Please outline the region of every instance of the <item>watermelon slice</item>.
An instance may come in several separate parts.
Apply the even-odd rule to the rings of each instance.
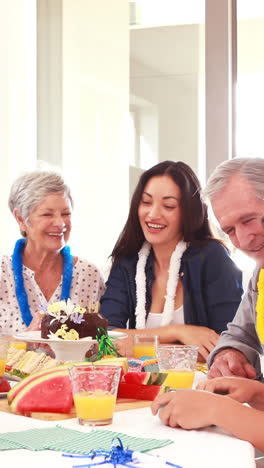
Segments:
[[[42,370],[28,376],[15,385],[8,393],[8,401],[11,406],[11,411],[18,412],[34,412],[32,411],[44,412],[69,413],[71,406],[68,401],[69,397],[66,390],[70,387],[70,400],[72,405],[71,386],[68,372],[68,368],[74,365],[89,367],[98,363],[89,363],[85,361],[84,362],[76,363],[71,362],[60,366]],[[49,381],[56,377],[58,374],[65,377],[62,382],[63,386],[62,390],[66,392],[65,398],[65,402],[61,401],[61,402],[57,399],[55,388],[54,389],[54,403],[52,395],[47,398],[45,396],[46,389]],[[34,388],[38,383],[40,386],[38,390],[40,394],[38,398],[43,400],[43,405],[35,397],[37,390],[34,390],[33,395],[33,404],[31,401],[27,402],[30,396],[27,394],[29,390]],[[118,365],[110,360],[105,360],[103,365]],[[18,403],[21,396],[22,402]],[[31,408],[26,410],[27,405]],[[42,392],[42,384],[44,389]]]
[[[26,377],[15,385],[12,388],[9,392],[7,396],[8,402],[10,404],[19,392],[26,386],[31,382],[40,377],[44,375],[53,373],[58,371],[60,369],[57,367],[53,367],[55,368],[43,370],[35,373]]]
[[[10,383],[8,382],[6,378],[1,378],[0,376],[0,390],[1,394],[3,392],[8,392],[11,388]]]
[[[124,381],[127,383],[135,384],[150,385],[162,385],[166,379],[167,375],[166,373],[144,372],[127,372],[124,376]]]
[[[121,398],[135,399],[144,400],[148,400],[152,401],[161,393],[166,392],[168,387],[164,387],[159,385],[150,385],[138,384],[132,383],[120,382],[118,389],[118,397]]]
[[[10,404],[19,392],[26,386],[31,382],[40,377],[45,375],[54,373],[64,369],[66,368],[64,367],[68,368],[74,365],[83,366],[83,365],[87,366],[87,362],[82,362],[78,363],[69,363],[61,365],[57,367],[55,367],[44,369],[29,375],[15,385],[9,392],[7,397],[8,399],[9,404]]]
[[[47,374],[40,377],[36,378],[25,386],[20,391],[13,400],[10,406],[12,412],[16,413],[41,412],[70,413],[73,403],[71,383],[69,377],[68,370],[64,369],[59,371]]]

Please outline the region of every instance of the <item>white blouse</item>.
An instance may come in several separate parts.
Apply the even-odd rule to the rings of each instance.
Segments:
[[[160,313],[149,313],[146,322],[146,328],[157,328],[161,326],[162,315],[164,314]],[[173,312],[173,316],[172,320],[169,324],[184,324],[184,310],[183,305],[177,309]]]
[[[15,292],[15,286],[12,265],[12,261],[10,256],[3,256],[0,268],[0,334],[11,335],[18,332],[24,331],[26,327],[22,320],[20,310]],[[85,307],[91,301],[98,302],[105,289],[104,282],[100,273],[96,266],[86,260],[78,259],[73,268],[73,275],[71,287],[71,300],[77,304],[81,304]],[[62,284],[62,280],[48,302],[35,280],[35,273],[27,267],[23,266],[23,274],[25,289],[27,293],[30,310],[33,315],[49,303],[52,303],[60,300]]]

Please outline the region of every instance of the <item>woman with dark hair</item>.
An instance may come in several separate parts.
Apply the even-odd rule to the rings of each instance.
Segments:
[[[106,290],[101,300],[101,313],[108,319],[110,327],[119,330],[125,330],[129,335],[138,334],[158,334],[162,343],[178,343],[198,345],[200,357],[206,360],[209,353],[215,346],[218,339],[218,334],[225,330],[228,322],[232,321],[242,296],[242,275],[231,259],[227,250],[223,244],[214,238],[207,217],[207,208],[200,196],[201,187],[196,175],[189,166],[182,162],[163,161],[143,173],[134,192],[127,221],[112,253],[112,266],[106,286]]]

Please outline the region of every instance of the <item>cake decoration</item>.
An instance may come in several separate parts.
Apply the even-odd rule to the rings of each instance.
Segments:
[[[55,317],[51,323],[56,320],[61,321],[59,322],[64,323],[69,318],[75,323],[80,323],[85,320],[83,320],[83,314],[87,311],[79,305],[75,305],[69,298],[66,302],[65,300],[52,303],[53,304],[48,304],[46,312],[49,315]],[[45,311],[41,311],[42,314]]]
[[[96,360],[98,360],[108,356],[111,357],[121,357],[121,356],[116,347],[113,343],[107,332],[107,331],[100,327],[98,330],[98,334],[96,336],[96,341],[97,339],[99,345],[98,347],[98,351],[96,355]]]
[[[99,312],[99,302],[90,302],[86,308],[82,307],[78,304],[74,304],[69,298],[67,301],[60,301],[48,305],[46,311],[42,310],[41,312],[43,316],[41,324],[41,337],[51,339],[76,340],[89,337],[95,340],[99,328],[107,329],[108,321]]]
[[[65,340],[79,340],[79,335],[77,331],[73,329],[70,329],[68,332],[68,326],[65,324],[63,324],[60,329],[57,330],[54,335],[51,331],[49,335],[48,334],[49,338],[53,339],[56,337],[61,338]]]

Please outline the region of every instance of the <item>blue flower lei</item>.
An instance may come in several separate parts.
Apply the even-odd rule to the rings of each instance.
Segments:
[[[12,257],[12,264],[14,276],[16,297],[19,305],[23,321],[28,327],[31,322],[33,318],[29,307],[28,299],[24,284],[23,272],[23,268],[22,253],[25,247],[26,243],[26,239],[20,239],[16,242]],[[68,246],[65,246],[60,252],[63,257],[63,278],[61,296],[60,300],[67,300],[70,296],[70,291],[72,279],[73,269],[73,259]]]

